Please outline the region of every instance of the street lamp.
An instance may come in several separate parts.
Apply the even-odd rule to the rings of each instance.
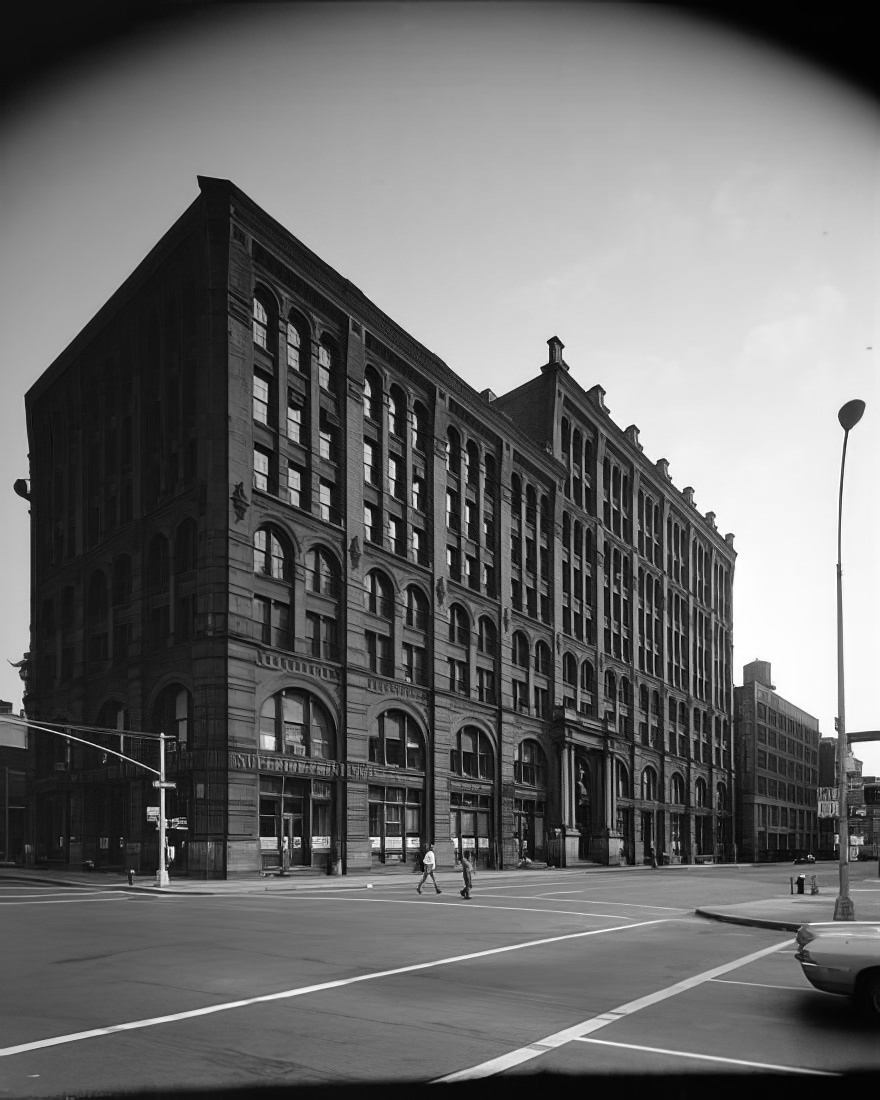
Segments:
[[[835,921],[855,921],[854,905],[849,895],[849,877],[848,856],[849,842],[847,792],[847,765],[848,747],[846,735],[844,678],[841,537],[844,475],[847,440],[849,432],[860,420],[865,410],[865,402],[857,398],[846,403],[838,412],[838,420],[844,431],[840,473],[837,542],[837,624],[838,738],[839,850],[839,895],[836,900],[833,917]]]

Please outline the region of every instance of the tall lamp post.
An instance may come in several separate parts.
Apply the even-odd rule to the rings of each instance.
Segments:
[[[854,904],[849,895],[849,875],[848,858],[849,840],[847,794],[847,767],[848,745],[846,736],[845,713],[841,544],[844,473],[848,433],[860,420],[865,410],[865,402],[857,398],[846,403],[838,412],[838,420],[844,430],[840,474],[837,539],[837,627],[838,741],[839,849],[839,895],[836,900],[833,917],[835,921],[855,921]]]

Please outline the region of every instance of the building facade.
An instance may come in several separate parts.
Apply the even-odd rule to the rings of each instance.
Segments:
[[[31,756],[28,732],[25,727],[2,721],[2,715],[12,715],[12,704],[0,699],[0,864],[24,864],[27,860],[27,793],[32,770]]]
[[[645,457],[634,425],[623,431],[612,422],[599,385],[585,391],[573,380],[557,337],[534,380],[508,394],[478,393],[227,181],[201,178],[200,196],[26,396],[31,468],[33,611],[26,708],[33,722],[92,724],[96,740],[154,768],[157,731],[167,734],[174,873],[211,876],[338,863],[345,871],[414,860],[421,844],[435,842],[441,867],[467,847],[482,866],[511,867],[525,857],[559,863],[642,861],[651,847],[677,860],[734,858],[731,667],[733,544],[671,479],[666,462]],[[94,749],[45,733],[37,745],[37,858],[155,868],[159,859],[150,772]]]
[[[863,764],[849,745],[846,762],[847,792],[847,818],[850,844],[849,859],[853,861],[876,857],[875,813],[873,807],[876,796],[873,777],[862,777]],[[825,859],[839,859],[839,738],[834,735],[821,738],[819,748],[819,831],[818,854]]]
[[[770,662],[756,660],[743,667],[743,686],[734,688],[737,789],[736,811],[738,858],[747,862],[790,860],[805,854],[818,855],[820,848],[817,815],[817,790],[820,783],[820,735],[818,721],[777,694],[771,681]]]

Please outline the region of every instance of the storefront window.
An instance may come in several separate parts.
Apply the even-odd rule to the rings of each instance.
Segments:
[[[452,790],[450,797],[450,835],[459,853],[467,851],[475,852],[478,866],[487,867],[492,864],[492,795],[475,792]]]
[[[369,790],[369,820],[372,853],[374,860],[383,863],[409,862],[416,859],[422,839],[423,805],[423,792],[420,788],[389,787],[370,785]]]

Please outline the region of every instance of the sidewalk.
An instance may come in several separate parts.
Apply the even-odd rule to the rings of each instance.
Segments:
[[[227,880],[200,880],[171,878],[167,886],[157,888],[154,875],[135,876],[134,884],[129,887],[127,875],[119,872],[85,872],[0,866],[0,880],[98,890],[124,890],[132,892],[173,895],[239,895],[324,890],[361,890],[377,885],[410,885],[416,876],[409,867],[376,868],[333,877],[311,869],[295,870],[285,876],[251,876]],[[837,892],[836,886],[821,885],[819,895],[811,895],[808,875],[805,895],[784,895],[774,898],[731,904],[701,906],[694,911],[699,916],[718,921],[794,932],[804,922],[832,921]],[[643,865],[619,867],[582,865],[566,868],[528,867],[502,871],[479,871],[482,881],[506,881],[524,876],[532,878],[549,873],[554,875],[631,874],[650,872],[651,868]],[[854,904],[856,920],[880,923],[880,877],[850,883],[850,894]],[[701,871],[698,867],[679,867],[676,871]],[[459,875],[457,871],[440,869],[441,874]],[[736,869],[741,865],[727,864],[715,866]]]

